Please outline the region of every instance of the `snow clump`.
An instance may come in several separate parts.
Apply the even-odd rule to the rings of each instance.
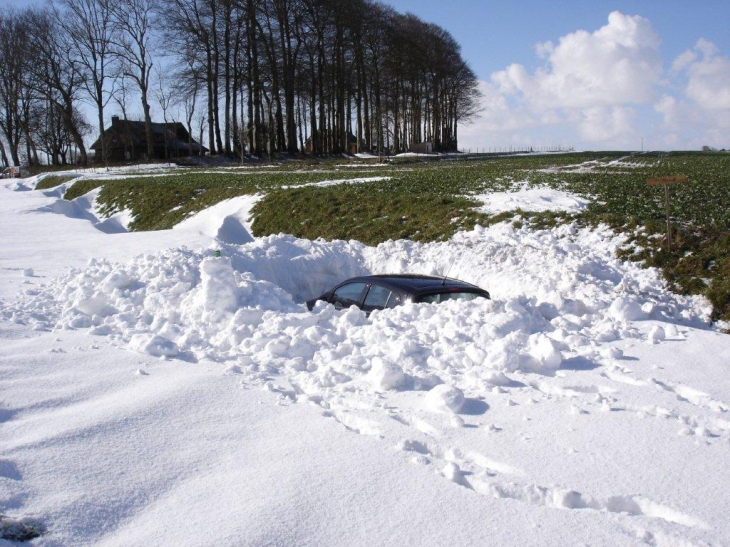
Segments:
[[[463,392],[458,388],[451,386],[442,384],[431,389],[427,394],[425,398],[425,403],[428,409],[434,412],[441,412],[446,413],[450,412],[457,413],[461,410],[465,402],[465,397]]]

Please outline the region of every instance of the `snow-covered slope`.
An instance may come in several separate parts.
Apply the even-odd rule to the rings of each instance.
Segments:
[[[53,192],[11,191],[33,186],[30,180],[23,187],[0,188],[0,260],[3,285],[0,314],[0,515],[40,523],[47,531],[34,545],[716,545],[730,543],[727,519],[730,443],[730,337],[710,329],[708,302],[669,293],[659,273],[614,259],[622,239],[606,229],[590,231],[568,226],[538,232],[505,224],[458,234],[446,243],[388,242],[372,249],[357,242],[306,241],[283,235],[254,239],[247,223],[251,199],[229,200],[165,233],[104,233],[93,213],[93,195],[83,204],[60,205]],[[369,272],[447,274],[488,288],[493,300],[411,305],[366,316],[356,309],[340,312],[321,304],[309,313],[302,302],[347,277]],[[545,196],[522,195],[514,202],[546,204]],[[564,195],[553,204],[577,203]]]

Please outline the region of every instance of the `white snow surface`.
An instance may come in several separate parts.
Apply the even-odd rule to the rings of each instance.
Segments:
[[[488,214],[497,214],[510,211],[520,210],[538,212],[555,211],[579,212],[587,207],[589,200],[570,193],[545,187],[529,188],[525,182],[517,191],[503,192],[495,192],[487,194],[470,196],[485,203],[480,210]]]
[[[428,244],[392,240],[372,248],[355,241],[308,241],[285,235],[253,238],[248,213],[257,196],[228,200],[164,232],[136,233],[108,229],[95,212],[93,194],[65,203],[56,191],[32,191],[34,179],[0,188],[0,516],[37,523],[46,530],[32,545],[353,545],[670,545],[730,545],[730,469],[730,338],[709,325],[710,305],[702,298],[671,294],[659,272],[615,259],[623,239],[607,229],[585,230],[571,225],[540,231],[503,224],[457,234],[449,242]],[[321,303],[310,313],[303,303],[346,278],[362,273],[448,274],[489,289],[492,300],[413,305],[365,315],[356,308],[341,312]],[[17,544],[0,537],[0,547]]]

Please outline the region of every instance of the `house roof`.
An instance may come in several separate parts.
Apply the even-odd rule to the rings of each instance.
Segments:
[[[348,131],[348,142],[351,144],[357,143],[357,138],[353,133]],[[307,138],[305,142],[307,143],[311,143],[312,138],[311,136]],[[319,131],[317,131],[320,136],[324,132],[317,130]]]
[[[114,146],[122,146],[147,147],[147,139],[144,121],[122,120],[113,115],[111,127],[105,129],[105,136],[109,145]],[[183,124],[179,122],[158,123],[152,122],[151,127],[155,146],[164,146],[166,141],[169,146],[192,153],[197,153],[202,149],[205,153],[209,150],[191,138],[191,145],[188,144],[189,134]],[[101,147],[101,138],[98,138],[90,147],[98,151]]]

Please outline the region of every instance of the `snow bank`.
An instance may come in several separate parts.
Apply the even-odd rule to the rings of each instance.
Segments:
[[[644,339],[657,344],[664,339],[657,329],[646,335],[633,322],[649,319],[702,327],[708,323],[709,306],[703,299],[681,297],[668,292],[658,273],[614,260],[613,251],[622,242],[607,230],[578,230],[573,226],[535,232],[504,225],[459,234],[447,243],[424,244],[393,240],[372,249],[354,241],[314,242],[281,235],[258,239],[245,245],[222,245],[223,257],[214,257],[212,251],[177,249],[139,257],[124,265],[96,259],[3,310],[4,316],[39,330],[84,329],[153,356],[231,362],[251,378],[263,380],[273,373],[282,376],[303,395],[322,399],[355,388],[373,393],[392,390],[432,390],[431,408],[458,411],[463,402],[453,389],[476,397],[510,381],[503,375],[516,372],[552,375],[567,362],[597,362],[615,357],[606,345],[622,339]],[[489,289],[494,300],[407,305],[366,315],[354,308],[342,313],[322,304],[309,313],[303,303],[345,278],[370,272],[448,273]]]
[[[250,212],[253,207],[261,198],[261,193],[249,196],[242,196],[222,201],[211,207],[181,222],[174,227],[173,231],[195,231],[224,243],[239,245],[254,241],[250,231]]]

